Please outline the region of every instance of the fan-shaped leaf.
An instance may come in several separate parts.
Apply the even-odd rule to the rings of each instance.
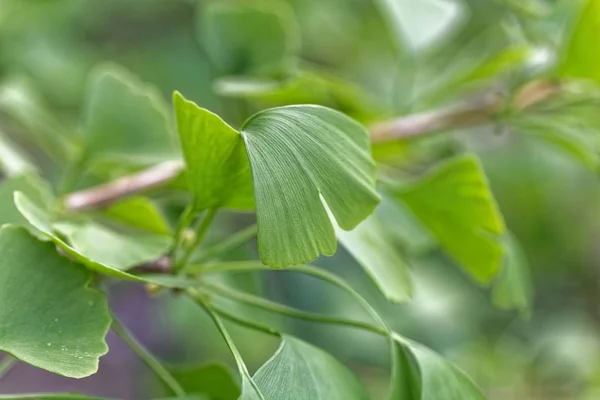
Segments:
[[[359,382],[349,369],[337,361],[334,357],[320,349],[298,339],[288,336],[283,336],[281,346],[272,358],[258,370],[253,378],[266,400],[363,400],[369,398]]]
[[[125,225],[161,235],[169,235],[171,230],[167,221],[153,201],[146,197],[136,196],[118,202],[111,205],[104,210],[104,214],[109,218],[120,222]]]
[[[504,232],[504,224],[502,216],[492,195],[479,162],[474,156],[464,156],[452,160],[431,171],[412,185],[398,190],[397,195],[431,231],[442,247],[460,263],[479,282],[488,283],[499,270],[503,255],[503,248],[499,238]]]
[[[59,255],[52,243],[38,241],[22,228],[8,226],[0,229],[0,251],[3,255],[0,260],[0,349],[8,352],[28,363],[68,377],[81,378],[95,373],[98,367],[98,359],[108,351],[104,338],[108,331],[111,321],[104,294],[87,287],[92,277],[88,271],[75,265],[66,258]]]

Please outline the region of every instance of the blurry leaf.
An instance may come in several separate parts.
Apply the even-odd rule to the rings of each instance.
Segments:
[[[127,71],[113,65],[105,65],[93,71],[86,101],[85,140],[85,148],[84,161],[113,160],[135,164],[144,165],[177,158],[176,143],[172,132],[168,106],[157,89],[141,82]]]
[[[401,43],[406,43],[415,50],[421,50],[437,42],[442,38],[448,35],[449,31],[461,20],[462,12],[460,3],[452,1],[440,0],[421,0],[416,2],[412,0],[377,0],[381,5],[383,17],[387,19],[396,36],[400,39]]]
[[[499,238],[504,232],[504,221],[487,183],[486,178],[477,158],[473,156],[462,156],[446,162],[429,172],[413,184],[397,190],[397,195],[431,231],[443,248],[451,255],[480,283],[488,283],[498,272],[502,261],[503,251]]]
[[[557,118],[530,117],[523,120],[516,121],[515,126],[519,131],[532,136],[562,151],[574,159],[593,172],[596,172],[598,166],[599,158],[596,145],[592,139],[592,132],[585,132],[591,129],[581,126],[575,126],[567,122],[563,122]]]
[[[240,389],[229,368],[221,364],[213,363],[190,368],[179,368],[171,370],[173,376],[182,386],[187,394],[198,394],[205,395],[212,400],[237,400],[240,396]]]
[[[299,47],[299,35],[297,31],[297,25],[291,10],[285,3],[277,1],[261,1],[254,4],[236,4],[221,2],[212,2],[201,11],[198,22],[198,36],[213,64],[222,75],[239,75],[255,73],[260,74],[280,74],[290,68],[293,64],[293,58]]]
[[[338,239],[352,256],[358,261],[389,301],[396,302],[401,302],[409,300],[412,294],[412,283],[408,268],[399,250],[390,239],[389,234],[381,222],[378,214],[372,214],[351,231],[337,230]]]
[[[369,215],[380,201],[375,188],[375,166],[371,158],[368,134],[362,126],[339,112],[319,106],[304,105],[270,109],[256,114],[246,121],[241,131],[250,161],[254,185],[258,228],[258,245],[261,259],[264,264],[277,268],[309,262],[317,258],[319,254],[332,255],[336,249],[335,233],[325,208],[324,201],[342,229],[351,230]]]
[[[33,174],[25,174],[4,180],[0,184],[0,225],[8,224],[28,226],[28,221],[24,218],[16,207],[14,201],[14,193],[18,191],[25,194],[37,204],[48,205],[52,200],[52,196],[49,185]]]
[[[254,203],[250,168],[243,141],[239,133],[216,115],[183,98],[181,94],[174,92],[174,104],[179,135],[188,172],[188,180],[195,197],[194,203],[196,210],[201,211],[205,209],[222,206],[240,209],[254,209]]]
[[[57,253],[54,244],[39,241],[30,235],[25,229],[16,227],[5,227],[0,230],[0,279],[0,349],[30,364],[68,377],[81,378],[94,374],[97,370],[99,357],[107,353],[108,349],[104,339],[108,332],[111,320],[104,294],[88,287],[92,278],[91,274]]]
[[[516,309],[525,317],[530,316],[532,302],[533,290],[528,262],[520,245],[513,235],[507,235],[505,242],[505,258],[502,272],[493,287],[493,300],[495,305],[500,308],[505,310]]]
[[[375,101],[356,86],[335,76],[321,72],[311,71],[303,71],[283,80],[271,80],[246,77],[227,77],[219,79],[216,84],[215,91],[224,96],[239,97],[258,102],[264,108],[298,104],[315,104],[325,106],[339,110],[361,121],[372,120],[382,112],[375,107]]]
[[[13,143],[0,131],[0,169],[5,176],[11,177],[30,172],[36,172],[36,167],[28,158],[21,149],[20,149]]]
[[[397,389],[404,388],[403,390],[396,392],[397,396],[390,400],[485,400],[484,396],[480,390],[465,373],[439,355],[424,346],[406,339],[398,334],[394,334],[395,339],[404,349],[398,349],[397,355],[402,358],[401,364],[404,368],[399,368],[400,375],[395,376]],[[409,366],[413,370],[408,370]]]
[[[368,399],[367,395],[360,383],[348,368],[337,361],[334,357],[320,349],[298,339],[285,335],[282,339],[282,343],[274,356],[257,371],[253,378],[264,395],[265,400],[349,400]]]
[[[85,257],[96,262],[116,269],[125,271],[131,268],[157,259],[167,253],[172,244],[172,239],[166,236],[148,233],[133,233],[129,232],[121,233],[110,229],[90,220],[72,222],[58,222],[53,224],[54,229],[64,235],[72,247]]]
[[[594,0],[585,0],[577,21],[573,28],[569,37],[564,45],[564,51],[559,62],[558,72],[561,76],[575,78],[585,78],[600,83],[600,71],[597,67],[600,63],[600,54],[594,50],[600,33],[600,1]]]
[[[7,395],[0,395],[0,400],[23,400],[27,399],[38,400],[109,400],[111,399],[100,397],[91,397],[78,394],[64,393],[38,393],[34,394],[29,394]],[[188,400],[192,400],[191,398]]]
[[[103,214],[110,218],[118,221],[126,225],[161,235],[169,235],[171,230],[168,223],[153,201],[148,198],[140,196],[136,196],[111,204],[107,209],[103,210]]]

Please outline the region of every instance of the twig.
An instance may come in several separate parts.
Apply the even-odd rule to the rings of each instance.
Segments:
[[[489,123],[506,104],[507,100],[497,91],[493,91],[475,97],[463,103],[429,111],[404,116],[372,125],[369,129],[371,133],[371,141],[375,143],[398,140],[403,140],[438,132],[459,128],[472,127]],[[98,208],[132,195],[164,185],[173,179],[183,171],[184,165],[182,161],[171,161],[162,163],[139,172],[96,187],[73,193],[67,196],[65,200],[65,208],[74,211],[79,211]],[[526,85],[517,93],[511,106],[518,110],[522,110],[542,102],[555,95],[561,89],[561,85],[555,82],[547,81],[536,81]]]

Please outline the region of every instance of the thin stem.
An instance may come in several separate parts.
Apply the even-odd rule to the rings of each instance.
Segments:
[[[214,311],[222,317],[241,326],[254,330],[267,334],[271,336],[280,337],[280,333],[270,327],[251,321],[244,319],[233,314],[222,308],[213,305],[212,307]]]
[[[179,383],[162,364],[159,360],[152,355],[142,344],[138,342],[131,332],[113,315],[112,329],[140,358],[170,389],[176,396],[181,397],[186,395],[186,394],[183,388]]]
[[[184,254],[181,258],[177,260],[174,266],[173,272],[176,273],[182,270],[188,262],[194,251],[201,243],[205,236],[216,215],[218,208],[209,209],[201,222],[199,226],[194,239],[192,243],[184,250]]]
[[[17,361],[17,359],[13,357],[13,356],[9,354],[5,354],[5,355],[1,362],[0,363],[0,379],[1,379],[16,365]]]
[[[200,296],[196,296],[189,292],[188,292],[207,313],[219,331],[234,358],[241,375],[248,381],[256,392],[260,399],[264,400],[259,389],[251,376],[243,359],[232,338],[221,320],[213,308]]]
[[[256,223],[237,232],[228,238],[206,249],[197,260],[194,260],[195,263],[201,264],[222,254],[224,254],[237,248],[256,236],[257,232],[257,228]]]
[[[180,216],[175,229],[174,240],[173,248],[171,254],[171,258],[174,259],[176,258],[177,252],[180,248],[182,244],[185,231],[188,227],[193,221],[196,216],[193,209],[193,205],[188,205],[184,210]]]
[[[220,285],[207,283],[202,286],[213,293],[227,298],[236,301],[271,312],[283,315],[290,317],[314,322],[346,326],[360,329],[380,334],[387,335],[387,331],[367,323],[313,313],[307,312],[271,301],[267,299]]]

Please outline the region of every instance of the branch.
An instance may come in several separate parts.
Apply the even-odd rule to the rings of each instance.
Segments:
[[[505,105],[506,99],[497,91],[492,91],[474,97],[460,104],[400,117],[372,125],[369,129],[371,133],[371,142],[376,143],[413,138],[447,130],[477,126],[489,123]],[[73,193],[67,196],[65,200],[65,208],[74,211],[79,211],[100,208],[123,198],[151,189],[159,187],[169,182],[183,171],[185,165],[180,161],[171,161],[162,163],[139,172],[96,187]],[[548,81],[534,81],[524,86],[514,97],[512,106],[518,110],[524,110],[542,102],[555,95],[561,88],[559,83]]]

